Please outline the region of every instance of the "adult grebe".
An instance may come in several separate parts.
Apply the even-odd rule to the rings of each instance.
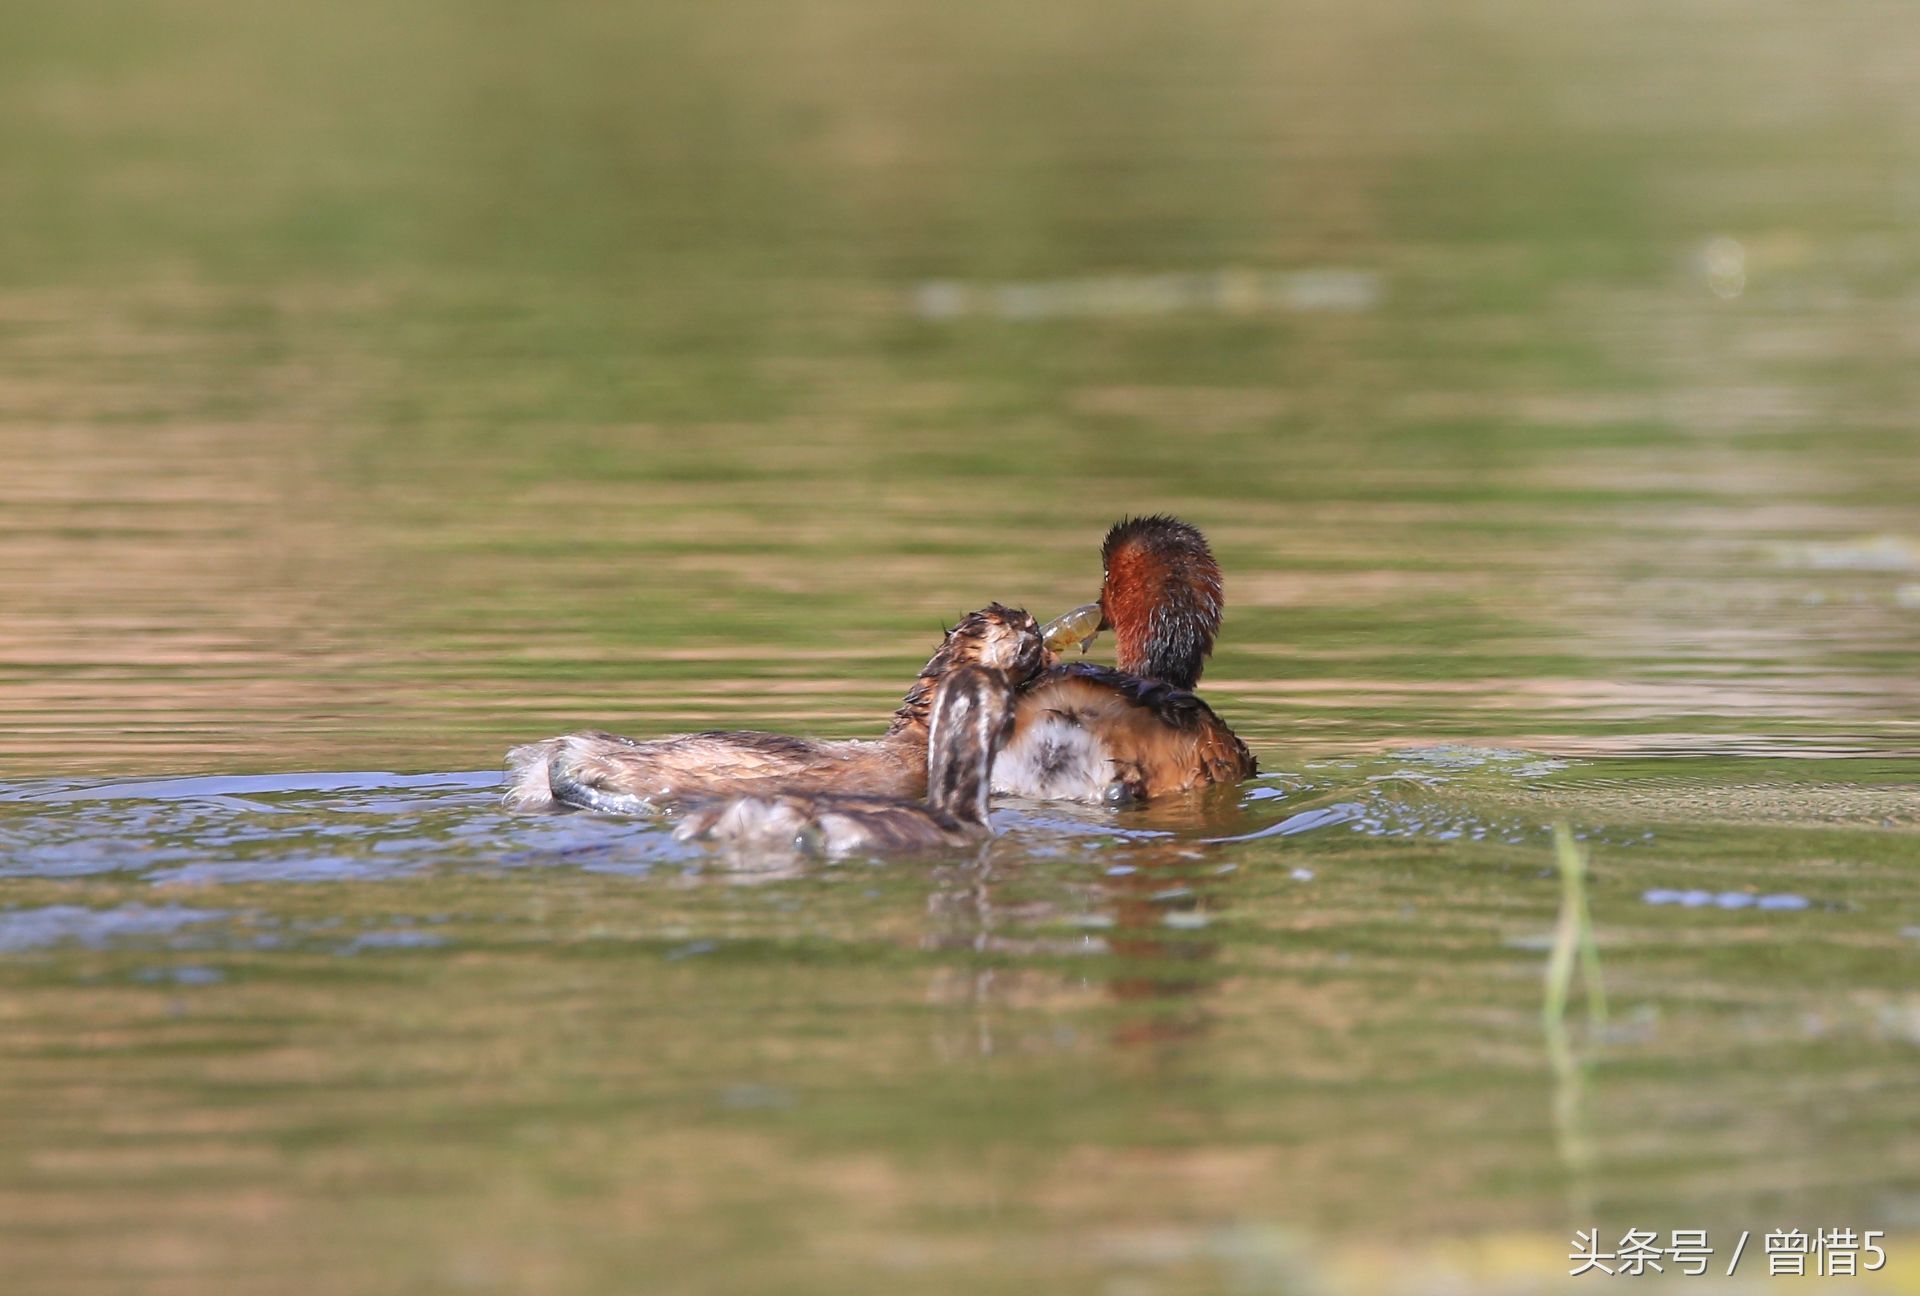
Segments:
[[[994,765],[993,790],[1040,799],[1122,802],[1243,780],[1258,770],[1245,745],[1193,691],[1218,632],[1223,606],[1221,572],[1201,531],[1167,516],[1147,516],[1118,522],[1105,537],[1098,627],[1115,631],[1117,669],[1075,661],[1041,672],[1019,695],[1014,732]]]
[[[1034,620],[1027,612],[995,603],[961,619],[922,670],[884,735],[877,739],[826,741],[753,731],[711,731],[637,741],[598,731],[570,734],[514,748],[507,756],[509,780],[502,802],[515,810],[564,806],[622,814],[652,814],[667,805],[691,798],[727,797],[777,787],[782,791],[827,791],[883,797],[918,797],[926,791],[929,710],[940,681],[959,667],[979,665],[1003,670],[1016,685],[1030,679],[1051,661]]]
[[[991,835],[988,823],[989,774],[996,754],[1013,728],[1014,683],[1005,671],[967,664],[950,670],[935,688],[926,751],[926,802],[842,793],[777,791],[695,807],[674,830],[680,840],[705,839],[781,852],[799,850],[828,856],[925,851],[969,846]]]

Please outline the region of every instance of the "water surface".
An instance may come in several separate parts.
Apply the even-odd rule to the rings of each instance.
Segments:
[[[1888,1229],[1895,1287],[1919,1287],[1920,898],[1920,460],[1916,444],[1915,14],[1898,5],[1193,4],[698,6],[347,4],[277,15],[226,0],[26,2],[0,53],[0,1015],[0,1266],[36,1292],[1423,1291],[1554,1287],[1575,1229]],[[638,735],[737,723],[837,736],[876,731],[946,623],[993,598],[1049,616],[1092,596],[1105,526],[1150,509],[1204,526],[1227,570],[1228,621],[1204,688],[1268,772],[1211,798],[1119,812],[1006,804],[981,855],[905,863],[726,860],[674,842],[657,824],[500,811],[495,770],[509,744],[588,723]],[[1541,1027],[1542,971],[1560,902],[1550,827],[1565,820],[1585,842],[1609,1018],[1556,1044]]]

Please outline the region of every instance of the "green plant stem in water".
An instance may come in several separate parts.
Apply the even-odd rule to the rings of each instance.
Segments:
[[[1543,1026],[1549,1065],[1554,1078],[1552,1113],[1558,1156],[1567,1175],[1567,1205],[1572,1220],[1591,1219],[1593,1206],[1592,1179],[1596,1156],[1586,1117],[1586,1064],[1575,1055],[1566,1027],[1565,1014],[1577,960],[1586,992],[1590,1036],[1599,1031],[1606,1022],[1606,1005],[1591,915],[1586,895],[1587,855],[1576,843],[1566,823],[1555,827],[1556,860],[1562,883],[1560,911],[1545,975]]]
[[[1596,1031],[1606,1025],[1607,1009],[1596,941],[1586,891],[1588,861],[1586,853],[1574,840],[1569,827],[1563,823],[1555,826],[1556,860],[1561,879],[1561,905],[1553,943],[1546,969],[1543,1018],[1550,1030],[1563,1024],[1577,957],[1586,994],[1589,1028]]]

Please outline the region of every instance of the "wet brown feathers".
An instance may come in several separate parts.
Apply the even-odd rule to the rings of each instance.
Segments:
[[[1194,692],[1217,635],[1224,609],[1223,578],[1205,537],[1197,528],[1171,517],[1156,515],[1123,520],[1110,530],[1103,544],[1104,573],[1100,601],[1104,626],[1115,632],[1117,670],[1079,662],[1057,666],[1038,676],[1019,697],[1014,734],[995,766],[995,790],[1042,799],[1122,802],[1239,781],[1258,772],[1250,751]]]

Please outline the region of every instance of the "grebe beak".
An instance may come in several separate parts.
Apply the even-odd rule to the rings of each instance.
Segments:
[[[1080,606],[1054,619],[1041,628],[1041,636],[1048,650],[1056,653],[1063,652],[1068,646],[1077,643],[1083,654],[1090,647],[1103,625],[1103,614],[1100,605],[1096,603]]]

